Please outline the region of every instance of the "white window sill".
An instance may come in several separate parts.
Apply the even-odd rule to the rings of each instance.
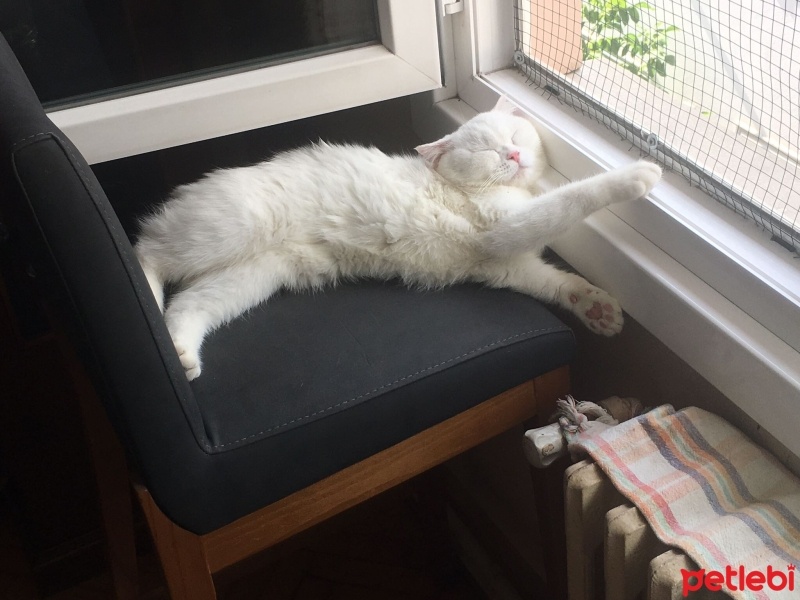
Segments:
[[[668,172],[648,200],[614,206],[587,219],[552,245],[555,251],[582,273],[617,297],[626,311],[794,453],[800,456],[800,436],[796,435],[800,397],[800,261],[777,244],[770,243],[766,234],[691,186],[681,176]],[[440,121],[455,126],[467,119],[472,111],[490,109],[500,90],[528,110],[536,122],[547,148],[554,182],[582,178],[605,169],[617,167],[639,157],[638,151],[598,124],[581,117],[576,111],[542,95],[542,91],[528,86],[524,77],[514,70],[503,70],[473,79],[468,85],[459,85],[460,100],[448,100],[435,105]]]

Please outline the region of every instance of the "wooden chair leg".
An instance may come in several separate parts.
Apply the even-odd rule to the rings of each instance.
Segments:
[[[201,537],[181,528],[168,519],[155,504],[148,490],[142,484],[134,483],[134,489],[138,497],[149,526],[157,552],[159,556],[172,600],[216,600],[217,596],[214,582],[209,567],[204,543]]]
[[[545,469],[530,468],[533,482],[537,514],[544,553],[544,566],[550,598],[554,600],[567,600],[566,542],[563,477],[569,461],[566,457],[555,462]],[[535,419],[534,428],[546,425],[550,416],[555,412],[557,399],[564,396],[569,390],[560,382],[541,379],[537,384],[535,391],[539,410]]]
[[[115,600],[136,600],[138,596],[138,573],[133,516],[133,509],[127,463],[124,451],[83,368],[76,360],[71,350],[64,346],[66,359],[70,362],[71,377],[78,393],[81,411],[97,487],[99,508],[106,540],[106,546]]]
[[[117,446],[114,451],[107,453],[102,461],[94,460],[99,493],[101,514],[107,545],[108,558],[116,600],[135,600],[138,596],[138,566],[137,562],[131,493],[127,464],[123,450],[116,439],[112,437],[108,442]]]

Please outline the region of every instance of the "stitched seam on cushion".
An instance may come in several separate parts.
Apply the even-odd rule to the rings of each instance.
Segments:
[[[553,331],[570,331],[565,327],[551,327],[531,330],[501,339],[457,356],[440,362],[436,364],[399,378],[394,381],[380,386],[354,397],[301,417],[296,418],[281,424],[224,444],[213,445],[212,448],[217,449],[237,444],[247,440],[253,439],[325,413],[363,398],[381,390],[392,387],[404,381],[430,371],[444,365],[475,354],[511,340],[538,333],[545,333]]]
[[[17,151],[18,147],[27,142],[31,140],[39,137],[44,138],[53,139],[54,134],[50,132],[40,132],[16,141],[12,146],[11,151],[11,156]]]

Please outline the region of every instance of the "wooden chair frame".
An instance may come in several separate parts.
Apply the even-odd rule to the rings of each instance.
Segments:
[[[503,393],[304,489],[208,534],[196,535],[174,524],[156,505],[146,487],[133,476],[133,487],[144,512],[164,573],[172,600],[213,600],[217,598],[213,575],[427,470],[521,423],[542,423],[554,412],[556,400],[569,392],[568,367],[561,367]],[[87,397],[82,406],[95,469],[116,597],[120,600],[132,600],[137,597],[136,564],[129,483],[120,474],[120,465],[125,463],[122,448],[115,439],[97,399]],[[552,499],[560,490],[551,490],[537,505],[541,524],[551,521]],[[79,384],[84,393],[91,386],[83,375]],[[552,533],[542,528],[545,544]]]

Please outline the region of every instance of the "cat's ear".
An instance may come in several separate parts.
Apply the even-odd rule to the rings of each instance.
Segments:
[[[415,149],[425,160],[428,166],[434,170],[437,166],[439,161],[446,152],[452,148],[452,142],[450,142],[449,136],[431,143],[418,146]]]
[[[517,105],[512,102],[505,96],[501,95],[492,110],[506,114],[517,116],[525,118],[525,114]]]

